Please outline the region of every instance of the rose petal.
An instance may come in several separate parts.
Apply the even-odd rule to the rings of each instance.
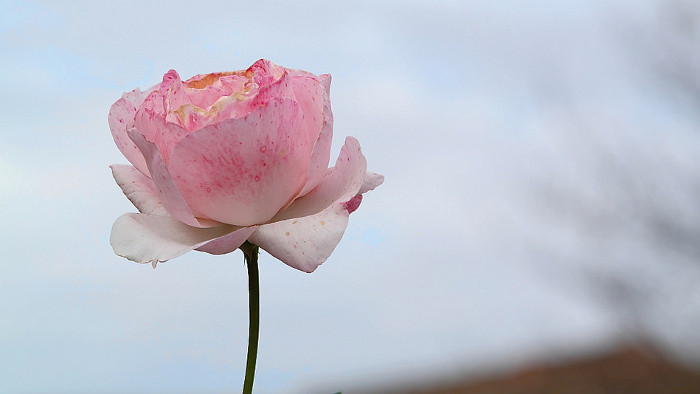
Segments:
[[[357,194],[363,194],[368,191],[372,190],[381,185],[384,181],[384,175],[378,174],[371,172],[367,172],[364,179],[361,187]]]
[[[241,96],[237,98],[243,99],[247,93],[253,91],[257,92],[249,81],[245,71],[235,71],[233,72],[224,72],[204,74],[197,75],[185,81],[186,89],[187,94],[191,103],[200,108],[208,110],[211,106],[223,97],[232,95]]]
[[[138,147],[146,159],[149,171],[156,186],[158,197],[169,214],[188,225],[196,227],[211,227],[220,224],[213,221],[196,218],[183,198],[166,167],[161,157],[160,151],[156,145],[146,140],[136,129],[129,130],[129,136]]]
[[[337,160],[335,167],[331,168],[319,185],[306,195],[297,199],[270,221],[273,222],[316,214],[336,202],[344,202],[349,200],[357,194],[361,187],[366,173],[366,158],[362,155],[358,140],[352,137],[347,137]]]
[[[147,263],[162,262],[179,256],[203,245],[210,241],[240,229],[234,226],[226,225],[208,228],[199,228],[188,226],[173,217],[147,214],[135,214],[131,213],[120,216],[113,225],[110,240],[114,252],[118,255],[139,263]]]
[[[117,146],[127,160],[143,173],[148,175],[148,172],[145,160],[139,150],[127,135],[127,131],[134,127],[134,118],[138,108],[143,102],[153,88],[146,92],[142,92],[138,89],[123,94],[121,98],[111,106],[108,117],[109,126],[114,140]]]
[[[208,119],[207,124],[214,124],[232,118],[239,118],[247,115],[258,108],[268,104],[271,100],[278,99],[286,99],[295,100],[294,91],[290,85],[287,73],[283,70],[280,78],[266,86],[257,87],[251,82],[249,89],[223,98],[213,105],[209,112],[210,119]]]
[[[134,126],[143,137],[148,141],[153,143],[158,147],[163,160],[167,164],[169,160],[171,152],[175,144],[181,139],[188,134],[187,130],[178,124],[167,122],[164,117],[144,108],[137,111],[134,121]]]
[[[222,97],[228,96],[238,91],[243,89],[244,82],[249,80],[241,75],[233,76],[237,79],[231,82],[239,82],[240,88],[236,90],[232,90],[229,85],[225,85],[218,81],[211,85],[206,86],[200,89],[190,88],[186,88],[187,94],[192,105],[196,106],[203,109],[207,109]]]
[[[330,74],[324,74],[319,77],[319,83],[324,87],[323,102],[323,122],[320,135],[315,145],[309,165],[308,177],[307,181],[299,195],[300,197],[306,194],[319,184],[327,172],[330,159],[330,154],[332,142],[333,128],[333,116],[331,108],[330,95],[330,86],[331,78]]]
[[[291,84],[289,76],[285,70],[282,70],[280,76],[268,84],[260,85],[256,95],[246,104],[250,106],[249,111],[253,110],[268,103],[272,100],[277,99],[295,99],[295,92]]]
[[[349,212],[347,213],[351,213],[358,209],[363,199],[363,195],[362,194],[358,194],[352,198],[348,201],[345,202],[341,205]]]
[[[163,97],[167,97],[169,91],[173,86],[181,81],[180,77],[176,70],[170,69],[163,77],[158,89]]]
[[[321,133],[321,128],[324,123],[324,101],[323,99],[325,91],[324,89],[315,77],[303,77],[299,76],[290,78],[290,83],[294,93],[297,102],[301,107],[308,129],[318,135]]]
[[[160,93],[165,98],[164,102],[167,114],[173,111],[175,111],[183,105],[191,104],[190,99],[186,92],[185,87],[179,75],[176,71],[171,69],[169,72],[164,75],[163,80],[160,86]]]
[[[155,114],[164,117],[168,114],[165,106],[165,101],[163,97],[158,89],[154,89],[145,99],[137,111],[142,109],[146,109]]]
[[[114,179],[127,197],[141,213],[161,215],[167,215],[167,212],[163,206],[159,198],[155,183],[148,177],[132,166],[126,165],[110,165]]]
[[[286,71],[284,67],[278,66],[266,59],[260,59],[249,67],[247,71],[253,73],[252,79],[260,87],[269,85],[280,79],[285,72]]]
[[[341,239],[348,224],[349,212],[340,204],[334,204],[317,214],[297,219],[291,219],[260,226],[249,240],[286,264],[292,267],[308,273],[312,272],[329,257]]]
[[[190,95],[191,89],[187,88],[178,75],[174,70],[170,70],[170,72],[165,76],[161,85],[161,93],[165,99],[167,116],[156,118],[155,130],[159,131],[166,130],[161,123],[174,124],[180,127],[179,133],[174,133],[178,129],[169,130],[163,135],[158,136],[158,139],[151,139],[145,131],[141,130],[148,140],[154,142],[160,147],[167,165],[170,151],[175,142],[188,133],[183,130],[194,131],[208,124],[208,119],[205,109],[198,106],[192,100],[196,95]],[[166,77],[172,73],[170,80],[166,81]],[[139,118],[137,113],[137,126]],[[168,87],[166,92],[164,87]]]
[[[331,74],[322,74],[318,76],[319,83],[323,86],[326,92],[326,95],[330,96],[330,88],[332,80]]]
[[[216,255],[226,254],[234,251],[244,243],[256,229],[255,225],[250,227],[245,227],[211,241],[196,249],[197,250]]]
[[[195,216],[208,218],[230,224],[248,226],[267,222],[279,209],[287,204],[301,189],[306,180],[308,164],[318,133],[309,132],[304,126],[302,113],[297,102],[286,99],[272,101],[242,118],[230,119],[189,134],[178,143],[173,150],[168,168],[176,184]]]

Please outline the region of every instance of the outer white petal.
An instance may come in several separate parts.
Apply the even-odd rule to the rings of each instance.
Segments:
[[[379,186],[384,182],[384,175],[378,174],[371,172],[367,172],[364,179],[363,183],[358,192],[358,194],[363,194],[374,189]]]
[[[189,226],[170,216],[130,213],[120,216],[113,225],[110,240],[115,254],[139,263],[151,263],[167,261],[199,247],[214,239],[221,237],[242,228],[228,225],[206,228],[198,228]]]
[[[163,206],[158,196],[155,183],[147,176],[142,173],[134,166],[126,165],[110,165],[115,180],[126,196],[141,213],[160,215],[167,215],[167,212]]]
[[[292,267],[308,273],[312,272],[328,258],[342,238],[348,223],[349,212],[342,204],[337,203],[317,214],[297,219],[291,219],[260,226],[256,232],[249,238],[250,242],[256,244],[281,261]]]

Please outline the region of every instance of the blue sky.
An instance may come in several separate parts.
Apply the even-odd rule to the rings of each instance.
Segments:
[[[593,271],[651,288],[653,301],[642,304],[644,326],[670,353],[696,359],[700,353],[700,338],[689,329],[700,322],[697,260],[652,230],[634,207],[658,202],[663,216],[684,226],[700,215],[691,183],[696,177],[700,145],[693,96],[665,80],[652,66],[669,58],[662,38],[677,44],[679,57],[691,52],[666,23],[663,1],[485,2],[317,2],[209,2],[206,9],[194,8],[191,2],[3,2],[0,23],[0,195],[3,219],[0,229],[0,392],[237,392],[242,385],[247,329],[247,278],[240,251],[223,257],[193,252],[153,269],[114,256],[108,241],[112,221],[133,208],[110,177],[109,164],[126,162],[112,141],[107,124],[107,109],[125,91],[152,86],[172,67],[184,77],[212,71],[243,69],[261,57],[288,67],[333,74],[334,157],[345,135],[358,137],[370,169],[386,175],[385,185],[367,195],[332,257],[312,275],[297,272],[264,253],[261,257],[261,339],[256,386],[260,392],[332,392],[492,369],[553,355],[592,351],[618,337],[625,327],[620,314],[579,277]]]

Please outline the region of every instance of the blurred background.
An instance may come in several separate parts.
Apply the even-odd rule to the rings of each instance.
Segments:
[[[135,211],[113,180],[107,165],[126,162],[114,144],[107,123],[108,108],[124,91],[152,86],[172,67],[185,78],[207,72],[244,69],[261,57],[287,67],[333,75],[334,158],[347,134],[359,138],[370,170],[386,175],[385,184],[366,196],[334,254],[312,275],[293,270],[263,252],[261,259],[261,335],[256,387],[260,393],[309,393],[401,391],[492,379],[537,368],[638,352],[693,374],[700,366],[700,5],[693,0],[453,1],[242,2],[126,1],[1,1],[0,21],[0,367],[0,393],[113,392],[125,393],[238,392],[242,386],[247,340],[247,276],[240,251],[219,257],[193,252],[152,269],[114,256],[108,241],[111,225],[120,214]]]

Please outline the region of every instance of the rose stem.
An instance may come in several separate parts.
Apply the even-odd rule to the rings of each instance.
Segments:
[[[247,267],[249,279],[249,336],[246,369],[243,391],[244,394],[248,394],[252,393],[253,384],[256,364],[259,333],[259,280],[258,263],[259,247],[247,241],[241,247]]]

